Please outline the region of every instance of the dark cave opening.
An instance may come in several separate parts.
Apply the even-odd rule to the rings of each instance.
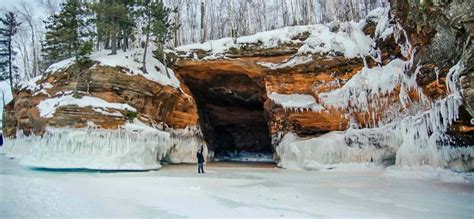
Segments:
[[[260,156],[263,160],[266,158],[271,160],[272,152],[271,140],[267,122],[265,118],[263,103],[263,98],[264,90],[263,85],[256,82],[244,74],[216,74],[212,78],[204,80],[191,77],[184,77],[185,84],[189,87],[197,103],[199,113],[201,130],[209,148],[214,151],[214,156],[215,160],[220,160],[233,159],[239,156],[240,161],[246,160],[246,156],[252,157],[252,161],[257,161]]]

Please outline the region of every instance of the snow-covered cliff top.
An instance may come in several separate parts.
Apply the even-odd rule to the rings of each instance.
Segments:
[[[125,52],[118,50],[116,55],[108,55],[111,50],[105,50],[93,52],[89,57],[93,61],[98,62],[98,65],[116,67],[120,66],[128,69],[127,74],[136,75],[141,75],[147,79],[154,81],[163,85],[167,85],[178,88],[180,83],[176,77],[172,69],[167,69],[169,76],[169,78],[166,72],[166,67],[158,59],[154,58],[152,52],[155,49],[152,47],[148,48],[146,64],[148,73],[144,73],[142,70],[142,61],[144,49],[140,48],[132,49]],[[53,73],[59,70],[66,69],[76,62],[74,58],[70,58],[51,65],[46,71],[46,73]],[[33,78],[29,81],[21,83],[20,88],[25,88],[33,91],[37,91],[39,87],[37,86],[36,82],[41,79],[41,76]]]
[[[369,13],[367,17],[357,22],[352,21],[339,23],[335,22],[325,24],[321,24],[302,26],[291,26],[264,32],[260,32],[253,35],[239,37],[235,39],[229,37],[210,41],[200,44],[183,45],[174,50],[187,57],[196,57],[192,53],[198,50],[205,51],[208,55],[203,59],[208,59],[223,58],[233,50],[240,49],[251,44],[260,49],[270,49],[288,45],[300,46],[298,50],[298,54],[317,53],[332,55],[336,53],[342,53],[345,57],[350,58],[369,55],[374,42],[371,38],[362,31],[368,21],[381,24],[377,26],[377,36],[383,37],[390,34],[390,30],[386,31],[387,23],[388,8],[377,8]]]

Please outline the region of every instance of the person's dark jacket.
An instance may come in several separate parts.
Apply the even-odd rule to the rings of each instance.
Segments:
[[[202,151],[198,151],[196,156],[198,161],[198,163],[204,163],[204,157],[202,153]]]

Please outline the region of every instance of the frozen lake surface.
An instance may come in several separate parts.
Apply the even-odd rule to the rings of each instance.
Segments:
[[[388,176],[383,168],[344,168],[327,171],[311,171],[278,169],[269,164],[249,164],[215,163],[206,166],[207,174],[197,174],[194,165],[174,165],[164,166],[160,171],[136,172],[63,171],[34,170],[19,165],[17,160],[12,160],[0,155],[0,217],[119,217],[157,217],[166,218],[209,217],[301,217],[311,218],[318,217],[397,217],[452,218],[471,218],[474,213],[474,185],[470,183],[450,183],[432,179],[427,180],[394,178]]]

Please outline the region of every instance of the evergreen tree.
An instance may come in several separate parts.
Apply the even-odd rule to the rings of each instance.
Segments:
[[[43,50],[46,55],[46,59],[50,62],[48,64],[54,63],[61,60],[73,57],[75,57],[77,62],[81,65],[86,64],[89,60],[88,56],[92,50],[91,32],[88,27],[89,23],[87,8],[85,6],[80,0],[67,0],[62,6],[61,11],[57,14],[50,16],[46,22],[46,27],[47,31],[45,35],[46,40],[43,46]]]
[[[143,58],[143,70],[146,74],[147,70],[146,68],[146,64],[147,48],[152,34],[158,49],[158,54],[166,66],[164,55],[164,47],[166,42],[172,38],[171,32],[171,28],[173,24],[170,21],[169,16],[171,11],[170,8],[164,6],[163,1],[142,0],[142,14],[144,22],[144,32],[146,39]]]
[[[117,51],[119,44],[124,50],[129,47],[128,44],[133,28],[135,24],[133,20],[132,13],[132,9],[135,1],[131,0],[102,0],[98,2],[91,5],[96,14],[95,22],[97,27],[97,31],[99,35],[99,40],[105,42],[105,49],[111,49],[111,55],[117,54]]]
[[[0,28],[0,75],[2,80],[9,79],[10,85],[13,91],[14,84],[13,83],[13,76],[18,77],[17,70],[18,69],[14,64],[15,57],[16,53],[13,49],[13,37],[17,32],[18,27],[22,24],[16,21],[16,15],[12,12],[8,12],[4,18],[0,18],[0,23],[3,25]]]

